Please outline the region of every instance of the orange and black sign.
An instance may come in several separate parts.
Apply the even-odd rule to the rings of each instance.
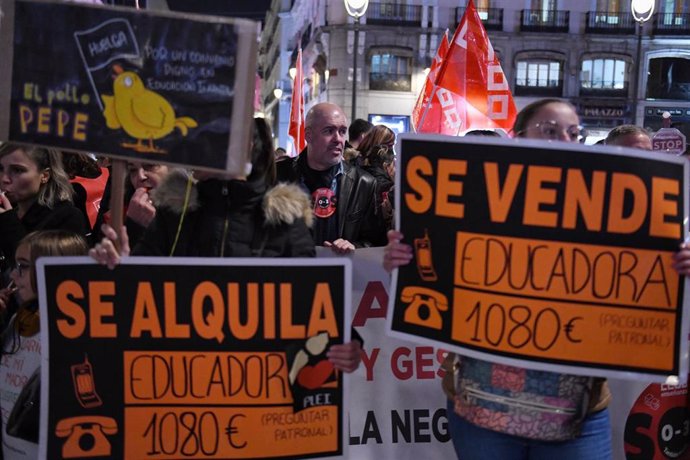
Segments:
[[[349,264],[322,260],[230,259],[196,260],[136,258],[112,271],[86,262],[84,258],[46,259],[41,265],[41,317],[47,319],[42,341],[49,364],[43,371],[44,382],[48,382],[47,419],[42,420],[48,438],[40,440],[43,458],[122,458],[153,459],[194,458],[268,458],[295,459],[343,454],[343,377],[324,356],[330,345],[350,340],[344,324],[349,314]]]
[[[687,329],[682,336],[684,280],[671,268],[671,258],[688,232],[683,223],[687,215],[687,168],[685,161],[645,152],[635,156],[611,150],[543,143],[521,143],[511,140],[485,140],[412,136],[402,139],[402,153],[398,160],[400,229],[414,249],[414,262],[398,271],[391,330],[437,342],[442,346],[499,357],[521,359],[531,362],[659,375],[679,374]]]

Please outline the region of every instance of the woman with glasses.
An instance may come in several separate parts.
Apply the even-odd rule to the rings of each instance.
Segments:
[[[0,294],[0,305],[5,303],[10,295],[15,297],[20,306],[1,335],[3,359],[0,363],[0,407],[2,415],[2,450],[5,459],[38,459],[40,372],[40,340],[36,274],[35,267],[37,258],[47,256],[76,256],[87,255],[88,245],[83,237],[71,232],[60,230],[47,230],[29,233],[18,244],[15,255],[15,266],[11,273],[13,287],[3,290]]]
[[[606,460],[612,458],[611,429],[607,407],[610,397],[605,380],[543,371],[535,371],[517,367],[497,364],[463,356],[452,356],[444,364],[445,369],[444,388],[449,397],[447,408],[451,438],[458,457],[464,460],[500,459],[505,460],[581,460]],[[577,113],[571,104],[555,99],[544,99],[528,105],[518,114],[513,129],[516,137],[567,142],[581,142],[584,137]],[[413,248],[402,241],[404,235],[392,229],[388,234],[388,244],[384,251],[384,268],[389,271],[397,267],[409,264],[413,257]]]
[[[515,137],[556,141],[585,143],[587,133],[581,125],[575,108],[568,102],[558,99],[542,99],[529,104],[518,113],[512,130]]]

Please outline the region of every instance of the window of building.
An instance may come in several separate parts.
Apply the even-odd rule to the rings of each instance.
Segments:
[[[663,24],[669,26],[680,26],[685,25],[686,20],[682,14],[689,12],[686,0],[662,0],[660,7],[660,11]]]
[[[479,16],[481,20],[485,21],[488,19],[489,15],[490,1],[488,0],[479,0],[474,2]]]
[[[530,5],[530,9],[537,10],[553,11],[557,9],[557,0],[531,0]]]
[[[595,22],[599,24],[603,23],[613,25],[619,24],[621,21],[621,14],[631,14],[629,13],[622,13],[620,0],[596,0],[596,8],[594,14],[596,15]]]
[[[646,97],[654,99],[670,99],[690,101],[690,59],[679,57],[664,57],[650,59],[647,86]]]
[[[558,86],[560,79],[561,63],[557,61],[520,61],[517,65],[517,86],[541,87]]]
[[[398,55],[391,52],[375,52],[371,57],[369,80],[369,90],[402,91],[411,91],[411,58],[408,56]]]
[[[664,0],[661,2],[661,11],[665,13],[676,13],[680,14],[685,13],[688,8],[685,0]]]
[[[617,13],[621,11],[620,0],[596,0],[596,11],[598,12]]]
[[[581,88],[602,89],[624,89],[626,86],[626,62],[620,59],[606,58],[607,59],[587,59],[582,62],[581,83]]]
[[[530,59],[528,60],[518,60],[517,65],[516,94],[526,96],[530,95],[539,96],[561,96],[563,85],[562,71],[563,67],[561,61],[548,59]]]

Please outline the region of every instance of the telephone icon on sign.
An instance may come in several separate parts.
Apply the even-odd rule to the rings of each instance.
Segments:
[[[79,416],[60,420],[56,426],[55,431],[55,436],[67,438],[62,448],[62,458],[106,457],[111,455],[111,446],[106,436],[116,434],[118,430],[117,423],[113,418],[101,416]]]
[[[433,265],[431,245],[431,240],[428,235],[428,231],[426,230],[423,238],[414,238],[414,246],[418,272],[422,280],[432,282],[437,280],[437,275]]]
[[[430,328],[438,329],[442,329],[442,322],[441,311],[447,311],[448,307],[448,302],[446,296],[432,289],[416,286],[409,286],[402,289],[400,300],[408,304],[404,314],[404,321],[408,323]]]
[[[79,402],[82,407],[87,408],[97,407],[102,405],[102,401],[96,392],[92,365],[90,363],[86,355],[83,363],[79,363],[71,366],[71,371],[75,393]]]

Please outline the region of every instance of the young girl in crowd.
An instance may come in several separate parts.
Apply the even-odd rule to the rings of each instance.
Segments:
[[[463,460],[499,459],[504,460],[581,460],[606,460],[612,457],[611,429],[607,407],[610,397],[605,380],[541,371],[534,371],[516,367],[496,364],[464,356],[458,358],[448,375],[452,397],[448,402],[449,428],[457,456]],[[517,137],[579,143],[585,139],[575,108],[569,103],[556,99],[545,99],[530,104],[517,115],[513,130]],[[401,242],[404,235],[392,229],[387,236],[389,242],[384,251],[384,267],[389,270],[409,263],[413,257],[412,246]],[[583,409],[581,418],[575,414],[567,422],[560,407],[551,404],[555,389],[557,398],[566,395]]]
[[[1,335],[3,359],[0,368],[0,404],[2,427],[2,448],[5,459],[38,459],[39,410],[40,380],[40,345],[37,284],[35,267],[37,258],[47,256],[82,256],[87,254],[88,246],[84,238],[74,233],[62,230],[44,230],[28,234],[18,244],[15,255],[16,264],[10,275],[15,288],[0,291],[0,308],[4,307],[10,295],[15,296],[20,306]],[[16,382],[27,382],[20,386]]]

